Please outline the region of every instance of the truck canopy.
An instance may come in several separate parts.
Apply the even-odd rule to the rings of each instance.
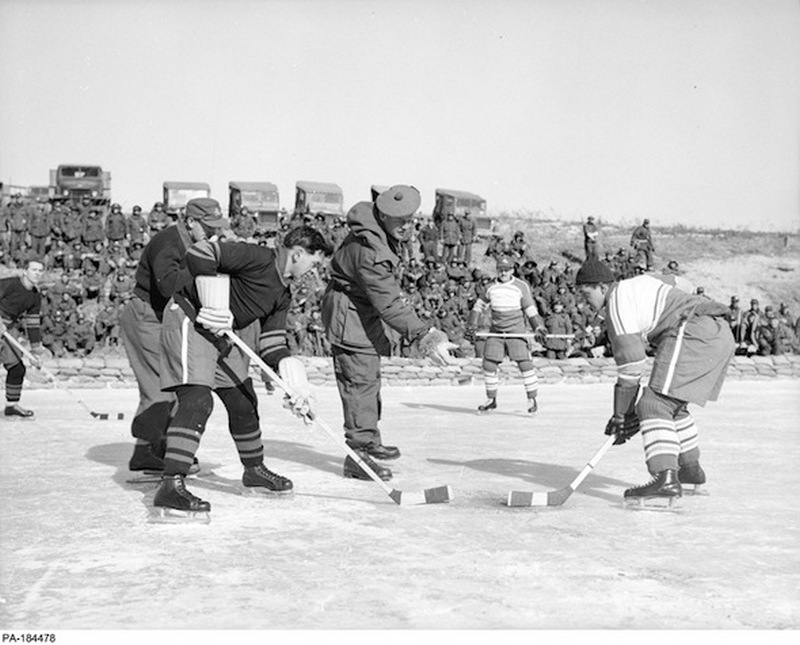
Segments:
[[[304,181],[296,181],[296,197],[295,212],[303,214],[307,213],[316,214],[320,213],[331,216],[343,216],[343,195],[342,190],[338,185],[331,183]]]
[[[454,213],[457,217],[461,217],[469,209],[471,217],[476,221],[476,233],[480,236],[490,235],[494,221],[487,215],[486,206],[486,200],[479,195],[467,191],[436,188],[436,200],[433,213],[434,222],[439,223],[450,213]]]
[[[279,211],[279,191],[275,184],[268,182],[245,182],[231,181],[229,184],[229,190],[231,194],[231,201],[230,206],[238,212],[240,206],[245,206],[250,210],[255,212],[262,211]]]
[[[209,184],[202,182],[184,182],[168,181],[163,183],[163,199],[165,206],[168,211],[175,212],[186,205],[191,199],[206,197],[210,197],[210,188]]]

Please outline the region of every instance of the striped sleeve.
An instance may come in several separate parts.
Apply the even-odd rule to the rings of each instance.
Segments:
[[[196,243],[190,247],[186,255],[186,264],[188,269],[193,276],[202,275],[215,275],[219,266],[220,250],[219,243],[207,240],[203,240]]]

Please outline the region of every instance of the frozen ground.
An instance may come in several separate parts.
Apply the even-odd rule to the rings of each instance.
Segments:
[[[213,505],[210,525],[153,525],[146,520],[154,488],[126,484],[130,441],[127,426],[136,401],[135,389],[75,391],[93,411],[126,412],[126,421],[97,421],[63,391],[25,391],[22,402],[36,411],[36,421],[0,419],[0,628],[5,629],[537,629],[796,629],[800,624],[800,436],[800,380],[727,382],[720,402],[694,410],[701,431],[702,461],[709,476],[710,497],[683,499],[681,513],[626,512],[619,504],[624,487],[647,481],[639,438],[611,450],[563,508],[513,510],[503,505],[509,490],[547,490],[567,486],[604,441],[602,430],[610,408],[611,385],[543,385],[537,417],[524,416],[522,385],[501,387],[498,412],[480,417],[472,411],[482,398],[481,387],[386,388],[384,440],[403,449],[391,485],[405,491],[450,484],[456,498],[448,505],[397,507],[377,484],[342,479],[340,448],[318,429],[307,429],[281,409],[277,397],[262,396],[261,404],[268,466],[294,479],[296,495],[278,499],[240,496],[236,487],[241,473],[219,401],[197,456],[210,476],[191,482],[190,488]],[[335,389],[322,388],[319,416],[338,429],[341,417]]]

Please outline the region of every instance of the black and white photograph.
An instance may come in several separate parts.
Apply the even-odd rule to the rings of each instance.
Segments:
[[[795,0],[0,0],[0,383],[0,640],[4,643],[135,643],[176,638],[204,642],[257,638],[286,642],[562,642],[787,642],[800,626],[800,33],[800,4]]]

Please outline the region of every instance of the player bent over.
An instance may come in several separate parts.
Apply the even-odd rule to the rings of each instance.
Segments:
[[[697,487],[707,481],[699,462],[700,453],[697,427],[688,409],[688,403],[702,405],[718,398],[729,362],[733,356],[735,345],[726,317],[727,306],[693,294],[687,281],[672,275],[642,275],[617,282],[609,268],[594,257],[590,257],[576,274],[576,283],[582,295],[596,312],[604,310],[608,336],[618,368],[618,379],[615,385],[613,414],[604,433],[618,436],[616,444],[622,444],[641,429],[647,468],[654,479],[647,484],[627,489],[624,493],[624,500],[643,506],[672,506],[674,501],[682,496],[682,484]],[[655,350],[655,357],[649,382],[642,390],[641,398],[636,402],[646,358],[645,342]]]
[[[537,411],[538,378],[534,368],[528,342],[524,337],[527,333],[525,319],[529,321],[540,341],[544,342],[545,329],[527,283],[513,276],[513,262],[506,256],[499,256],[496,266],[498,273],[496,280],[488,287],[484,296],[478,298],[471,312],[465,337],[473,343],[476,337],[476,324],[481,314],[488,309],[491,315],[490,334],[500,334],[508,337],[493,336],[487,337],[483,352],[483,369],[487,401],[477,408],[480,413],[497,409],[496,399],[499,383],[499,365],[507,355],[518,364],[528,400],[528,411],[531,415]]]
[[[212,391],[219,396],[227,410],[229,427],[244,469],[242,484],[259,492],[286,493],[293,489],[292,481],[267,469],[264,463],[256,393],[248,375],[249,359],[239,348],[225,341],[220,335],[231,329],[279,373],[295,396],[287,403],[296,416],[305,417],[311,410],[311,393],[302,361],[290,355],[285,332],[290,299],[289,282],[312,270],[332,250],[321,233],[310,227],[303,226],[290,231],[276,249],[237,242],[201,241],[192,246],[186,254],[187,267],[195,281],[177,290],[164,312],[161,340],[162,353],[161,370],[162,388],[176,392],[178,406],[168,429],[162,483],[154,498],[154,505],[162,514],[206,520],[211,506],[186,489],[184,479],[190,468],[213,407]]]

